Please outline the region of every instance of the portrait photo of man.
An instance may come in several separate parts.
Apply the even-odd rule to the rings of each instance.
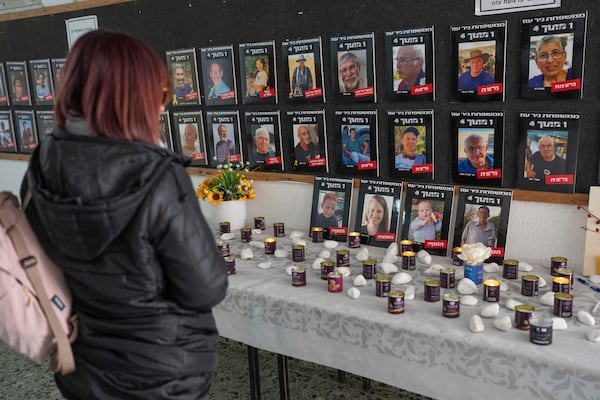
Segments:
[[[477,92],[477,87],[488,85],[495,83],[495,58],[493,54],[495,49],[495,41],[489,41],[487,42],[463,43],[459,43],[459,63],[458,90],[461,92]],[[480,46],[475,48],[472,46]]]
[[[467,204],[465,208],[464,223],[464,227],[461,238],[461,245],[468,244],[481,243],[485,246],[490,247],[495,247],[497,239],[497,227],[499,223],[501,207],[471,204]]]
[[[304,92],[314,88],[314,78],[312,69],[314,69],[314,54],[308,54],[292,55],[288,56],[288,62],[290,66],[291,72],[290,88],[291,88],[290,98],[299,97],[304,97]],[[310,58],[310,64],[312,64],[312,68],[308,65],[309,61]]]
[[[358,166],[359,163],[366,162],[371,160],[370,149],[370,127],[367,125],[352,126],[354,125],[344,125],[342,128],[342,152],[343,150],[342,161],[345,166]]]
[[[393,61],[395,67],[394,82],[394,87],[396,92],[407,92],[412,87],[426,84],[425,61],[425,45],[406,45],[394,47],[393,50],[395,55]]]
[[[225,123],[219,124],[213,124],[213,133],[215,146],[214,150],[216,159],[219,162],[223,162],[230,161],[230,156],[236,154],[235,144],[233,138],[233,124]]]
[[[181,146],[183,155],[192,156],[196,155],[201,152],[198,129],[195,123],[188,123],[179,125],[180,139]]]
[[[351,93],[358,89],[364,88],[368,87],[366,61],[366,50],[358,50],[351,52],[341,52],[337,54],[338,62],[338,73],[339,93]]]
[[[274,157],[276,155],[274,143],[272,143],[272,137],[273,125],[269,126],[261,126],[257,128],[254,134],[253,140],[254,146],[253,159],[254,163],[259,164],[263,164],[267,162],[267,159]]]
[[[209,91],[208,96],[209,99],[220,99],[222,94],[227,93],[231,91],[230,86],[226,84],[223,80],[223,68],[220,62],[216,61],[211,61],[209,68],[209,74],[211,82]]]
[[[172,78],[174,85],[174,100],[178,102],[186,99],[186,95],[190,94],[193,90],[191,83],[192,81],[190,73],[186,74],[186,69],[182,63],[173,63],[172,66]],[[188,68],[189,72],[189,63],[186,63]]]
[[[14,151],[15,149],[15,141],[11,130],[10,129],[11,126],[9,120],[7,119],[0,118],[0,149]]]
[[[546,176],[566,174],[566,162],[568,139],[568,132],[564,131],[529,131],[526,140],[526,149],[524,171],[524,177],[538,181],[545,181]]]
[[[319,147],[318,126],[313,124],[308,125],[306,124],[302,124],[296,125],[293,128],[296,133],[294,136],[294,151],[295,159],[300,165],[304,165],[308,164],[308,161],[312,159],[321,157]]]
[[[493,142],[494,128],[460,128],[458,135],[458,172],[460,175],[475,176],[478,170],[488,170],[494,168]]]

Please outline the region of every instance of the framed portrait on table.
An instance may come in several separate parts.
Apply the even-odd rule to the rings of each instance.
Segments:
[[[236,81],[234,71],[234,57],[232,44],[227,46],[212,47],[200,48],[200,55],[203,85],[204,91],[204,104],[208,106],[219,105],[233,105],[237,104],[236,88]]]
[[[397,240],[398,219],[400,210],[400,199],[402,192],[402,182],[388,182],[369,180],[361,180],[359,190],[359,194],[355,216],[355,231],[360,233],[361,243],[374,246],[383,247],[387,247]]]
[[[496,262],[501,263],[504,258],[507,231],[512,195],[511,191],[495,189],[485,189],[470,187],[460,187],[456,215],[454,235],[452,247],[460,247],[465,244],[483,243],[484,246],[491,248],[491,256],[486,262]]]
[[[17,142],[16,140],[10,111],[0,111],[0,151],[4,152],[17,153]]]
[[[49,58],[44,60],[30,60],[30,66],[31,80],[34,85],[34,93],[35,103],[38,105],[50,105],[54,104],[54,85],[52,81],[52,76],[50,62]]]
[[[177,112],[173,113],[173,117],[175,132],[175,136],[177,139],[177,151],[192,158],[191,166],[204,166],[208,165],[207,151],[201,111],[195,112]]]
[[[574,113],[546,113],[522,112],[520,116],[520,125],[521,142],[518,160],[519,166],[517,184],[519,188],[534,190],[570,193],[574,192],[576,173],[580,114]]]
[[[335,102],[340,103],[371,102],[376,102],[376,81],[374,51],[374,33],[360,35],[331,37],[332,76],[334,77],[334,86],[333,90]]]
[[[201,103],[199,92],[199,88],[197,70],[196,53],[194,48],[189,48],[185,49],[171,50],[166,51],[166,57],[168,70],[171,76],[173,87],[173,98],[171,104],[175,107],[179,106],[200,105]]]
[[[286,125],[285,132],[291,134],[286,138],[287,146],[290,156],[293,171],[297,172],[312,173],[325,173],[329,172],[327,153],[327,140],[324,110],[310,111],[305,110],[301,111],[288,111],[286,114]]]
[[[240,134],[239,115],[238,111],[207,111],[206,116],[207,122],[207,132],[210,152],[209,150],[210,159],[208,164],[215,167],[229,162],[233,164],[238,164],[244,162],[241,151],[241,141]]]
[[[36,123],[39,141],[42,142],[48,135],[52,133],[55,125],[54,112],[52,111],[35,111],[36,119]]]
[[[427,27],[386,32],[385,37],[386,75],[387,79],[386,88],[386,96],[390,101],[423,100],[434,100],[435,94],[435,86],[433,32],[433,26]]]
[[[583,83],[583,70],[584,60],[587,12],[566,15],[526,18],[521,21],[522,26],[521,61],[521,74],[520,97],[528,99],[562,99],[566,98],[577,99],[582,97]]]
[[[32,104],[28,76],[28,71],[26,62],[6,62],[6,66],[8,77],[11,100],[12,105],[19,106],[31,106]]]
[[[502,168],[503,148],[504,114],[501,110],[493,112],[451,112],[451,132],[454,145],[452,154],[453,166],[452,170],[453,180],[458,183],[462,183],[487,186],[501,186],[503,179]]]
[[[339,173],[366,176],[379,176],[377,121],[377,113],[375,109],[371,111],[335,111],[334,118],[336,130],[336,144],[335,148],[336,160],[336,169]]]
[[[451,80],[452,93],[454,98],[459,101],[504,101],[505,48],[506,38],[506,21],[472,25],[451,26],[452,53],[451,57],[453,74],[457,78]]]
[[[277,104],[276,71],[275,44],[273,40],[268,42],[252,43],[243,43],[239,45],[240,67],[240,77],[242,93],[242,104]]]
[[[389,142],[390,177],[414,180],[426,180],[433,179],[434,175],[433,162],[434,158],[433,137],[433,110],[397,111],[389,110],[387,114],[387,123]]]
[[[353,178],[338,178],[318,176],[314,179],[312,209],[310,224],[310,229],[317,227],[323,228],[324,238],[339,241],[345,242],[347,238],[350,215],[350,210],[353,182]]]
[[[4,65],[1,61],[0,64],[0,106],[9,106],[10,104],[10,97],[8,89],[6,82],[6,78]]]
[[[284,41],[282,44],[282,50],[285,67],[287,77],[286,84],[288,91],[288,102],[294,104],[317,103],[323,103],[325,100],[325,91],[323,83],[323,63],[322,58],[321,37],[314,38]]]
[[[409,182],[406,187],[402,223],[401,239],[407,239],[413,241],[413,249],[424,249],[431,254],[443,256],[447,254],[449,229],[452,221],[451,214],[454,197],[454,186],[444,185],[437,185]]]
[[[18,152],[23,153],[33,153],[39,142],[38,140],[35,122],[34,113],[33,111],[19,111],[14,111],[15,117],[15,130],[17,134],[18,148]]]
[[[245,112],[245,127],[244,142],[246,150],[247,160],[253,168],[257,168],[263,170],[268,170],[279,171],[283,170],[283,159],[280,126],[280,116],[279,111],[255,111],[255,112]]]

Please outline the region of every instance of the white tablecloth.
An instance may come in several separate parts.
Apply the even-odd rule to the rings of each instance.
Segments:
[[[529,343],[529,332],[514,328],[506,332],[497,330],[493,325],[494,318],[484,319],[485,332],[473,333],[468,328],[469,318],[488,304],[481,300],[481,289],[476,295],[480,300],[476,306],[461,305],[460,318],[450,319],[442,316],[442,302],[425,302],[423,298],[423,281],[431,278],[422,274],[423,268],[411,272],[416,290],[416,299],[406,302],[406,313],[393,315],[387,312],[387,298],[376,297],[374,281],[360,288],[361,295],[356,301],[345,295],[354,277],[362,272],[362,263],[355,258],[358,249],[351,249],[352,276],[344,279],[344,293],[328,293],[326,281],[320,279],[320,271],[311,269],[312,262],[324,248],[321,244],[313,244],[307,237],[306,262],[296,263],[291,262],[291,241],[287,238],[278,238],[278,248],[289,251],[287,259],[265,255],[263,250],[240,243],[238,231],[230,243],[236,262],[237,274],[230,276],[228,295],[214,311],[221,336],[265,350],[335,368],[438,399],[486,400],[497,399],[567,399],[580,400],[600,398],[600,344],[590,342],[584,337],[590,328],[568,317],[568,329],[553,332],[553,344],[544,346]],[[539,297],[531,298],[520,295],[521,280],[504,280],[500,273],[486,274],[484,278],[495,277],[507,283],[508,291],[501,293],[500,316],[507,315],[514,319],[514,312],[502,306],[506,299],[513,298],[536,307],[537,312],[552,315],[551,307],[540,305]],[[576,283],[574,293],[574,316],[580,310],[590,310],[600,298],[586,286]],[[289,265],[303,265],[307,271],[307,287],[293,287],[285,269]],[[549,269],[536,265],[534,271],[549,283],[540,290],[540,295],[552,289]],[[245,247],[252,248],[255,257],[250,260],[240,260],[240,250]],[[380,262],[386,249],[368,247],[370,253]],[[434,257],[433,263],[452,266],[449,258]],[[259,269],[257,264],[271,260],[273,267],[267,270]],[[261,242],[268,234],[254,236]],[[347,248],[346,243],[340,243],[337,249]],[[405,289],[407,285],[400,285],[391,289]],[[335,261],[335,248],[330,259]]]

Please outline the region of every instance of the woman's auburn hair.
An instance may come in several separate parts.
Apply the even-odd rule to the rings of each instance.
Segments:
[[[127,34],[102,30],[94,30],[83,35],[77,40],[67,56],[64,71],[64,75],[57,93],[54,111],[57,125],[64,130],[67,118],[74,116],[84,118],[93,134],[100,136],[154,144],[159,143],[159,113],[164,101],[171,98],[172,86],[168,72],[163,62],[151,48],[139,40]]]

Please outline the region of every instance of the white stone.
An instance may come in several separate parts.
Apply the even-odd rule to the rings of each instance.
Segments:
[[[589,281],[593,283],[600,283],[600,275],[592,275],[589,277]]]
[[[499,313],[499,304],[497,303],[491,303],[482,308],[481,312],[481,316],[484,317],[488,318],[497,316]]]
[[[272,265],[271,262],[267,261],[258,264],[258,268],[265,269],[270,269]]]
[[[550,269],[551,265],[551,259],[549,258],[544,258],[542,261],[542,266],[548,269]]]
[[[584,325],[593,326],[595,325],[595,318],[588,312],[584,310],[582,310],[577,313],[577,318],[580,322],[584,324]]]
[[[398,261],[398,256],[396,255],[390,254],[386,254],[383,259],[382,262],[387,263],[394,263]]]
[[[508,316],[501,316],[503,317],[499,317],[494,320],[494,326],[499,330],[503,331],[507,331],[511,329],[512,327],[512,322],[510,317]]]
[[[367,285],[367,281],[361,273],[354,278],[353,284],[358,287],[365,286]]]
[[[248,248],[243,248],[240,253],[240,257],[242,260],[251,259],[253,258],[253,253],[252,249]]]
[[[286,271],[287,275],[291,276],[292,274],[292,269],[295,268],[295,265],[291,265],[291,266],[286,267]]]
[[[329,258],[331,256],[331,252],[328,250],[324,250],[320,252],[318,256],[319,257],[324,258],[322,259]]]
[[[255,235],[260,235],[264,232],[261,229],[257,228],[256,229],[252,229],[252,234]]]
[[[408,285],[405,289],[404,291],[405,295],[405,300],[414,300],[416,291],[414,286],[410,285]]]
[[[284,258],[288,256],[288,251],[280,249],[276,249],[274,253],[274,256],[278,258]]]
[[[382,262],[382,263],[377,264],[377,270],[382,274],[387,275],[398,272],[398,268],[395,264]]]
[[[294,238],[303,238],[305,234],[301,231],[295,230],[291,232],[289,236],[290,240],[294,241]]]
[[[392,242],[388,247],[386,251],[386,255],[393,255],[397,256],[399,254],[399,250],[398,245],[396,242]]]
[[[539,300],[541,304],[548,306],[553,306],[554,304],[554,292],[550,291],[541,296],[540,296]]]
[[[533,266],[525,262],[519,262],[518,267],[518,269],[519,271],[528,272],[533,270]]]
[[[523,304],[523,303],[514,299],[510,298],[511,299],[507,299],[504,304],[507,309],[512,310],[514,311],[516,306],[519,305]]]
[[[485,328],[483,321],[479,315],[473,315],[470,319],[469,324],[469,328],[472,332],[477,333],[482,332],[486,329]]]
[[[301,245],[306,247],[307,245],[307,244],[306,240],[302,238],[297,238],[297,237],[292,240],[292,242],[296,245]]]
[[[323,242],[323,246],[328,249],[332,249],[337,247],[338,246],[338,242],[333,240],[326,240]]]
[[[465,305],[469,306],[476,305],[478,302],[478,298],[472,295],[463,295],[460,297],[460,301],[461,305]]]
[[[324,258],[319,257],[315,259],[312,264],[312,269],[315,270],[320,270],[321,268],[321,262],[324,261]]]
[[[498,264],[494,262],[490,263],[484,264],[483,268],[485,272],[490,273],[496,273],[500,271],[500,268]]]
[[[553,324],[553,329],[556,330],[566,330],[568,326],[567,327],[567,322],[565,318],[558,317],[554,317],[552,318]]]
[[[356,257],[356,259],[360,261],[362,261],[367,260],[369,256],[369,252],[368,248],[364,247],[363,247],[357,252]]]
[[[343,277],[346,277],[350,276],[351,273],[351,269],[348,267],[337,267],[335,270],[341,274],[342,274]]]
[[[253,241],[255,240],[249,242],[250,247],[251,246],[259,249],[263,249],[264,247],[264,242],[260,241]]]
[[[457,289],[460,294],[473,294],[477,292],[477,287],[475,283],[471,280],[468,278],[464,278],[459,281],[459,282],[457,286]]]
[[[355,287],[350,287],[346,292],[349,297],[353,299],[358,299],[360,295],[360,291],[359,289]]]
[[[399,272],[392,277],[391,283],[395,285],[399,285],[408,283],[412,281],[412,279],[413,279],[411,275],[405,272]]]
[[[440,264],[434,264],[432,265],[424,271],[425,276],[426,275],[435,276],[439,276],[441,269],[443,269],[443,266]]]
[[[538,287],[541,288],[546,286],[547,285],[547,281],[543,278],[544,277],[538,276],[539,280],[538,281]]]
[[[600,342],[600,329],[591,329],[586,333],[586,337],[588,341],[596,343]]]
[[[430,254],[425,250],[419,250],[421,251],[417,252],[416,257],[419,261],[427,265],[430,265],[432,261],[432,258]]]
[[[232,240],[234,238],[234,234],[229,232],[227,233],[225,233],[221,234],[220,238],[223,240]]]

